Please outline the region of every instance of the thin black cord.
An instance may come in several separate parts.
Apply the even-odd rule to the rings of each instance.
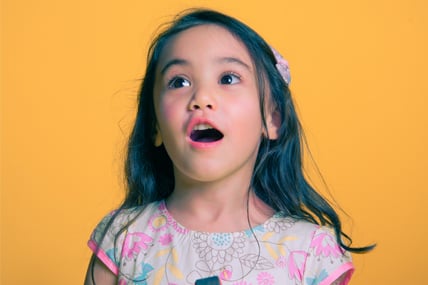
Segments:
[[[91,274],[92,284],[95,285],[96,285],[94,273],[95,259],[95,255],[92,255],[90,262],[90,266]]]
[[[242,279],[247,276],[253,271],[257,264],[260,258],[261,250],[261,246],[256,234],[253,229],[251,222],[249,209],[250,205],[250,200],[251,190],[249,187],[248,192],[247,199],[246,212],[249,229],[255,240],[257,245],[258,250],[257,259],[252,268],[244,275],[239,279]]]

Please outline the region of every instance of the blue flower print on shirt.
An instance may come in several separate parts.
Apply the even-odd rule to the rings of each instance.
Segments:
[[[306,281],[308,285],[317,285],[321,283],[324,279],[328,277],[328,273],[324,270],[316,277],[314,278],[306,278]]]
[[[147,281],[148,274],[154,269],[150,264],[144,263],[142,265],[142,273],[135,278],[135,284],[138,285],[146,285],[148,284]]]
[[[106,255],[116,264],[117,264],[115,256],[115,253],[116,249],[114,248],[110,248],[112,249],[107,250]]]

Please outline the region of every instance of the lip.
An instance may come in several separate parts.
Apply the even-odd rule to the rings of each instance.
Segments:
[[[210,120],[206,118],[198,117],[193,117],[189,122],[186,132],[186,138],[190,145],[195,148],[208,148],[213,147],[221,143],[223,139],[223,138],[216,141],[210,142],[201,142],[195,141],[190,138],[191,133],[194,127],[199,124],[206,124],[211,126],[217,130],[221,130],[216,126],[216,124]]]

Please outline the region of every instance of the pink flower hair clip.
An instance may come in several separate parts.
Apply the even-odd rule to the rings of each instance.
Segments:
[[[272,47],[271,48],[271,49],[275,57],[277,62],[275,66],[281,75],[284,80],[287,84],[288,85],[290,84],[291,78],[288,62],[283,58],[279,52]]]

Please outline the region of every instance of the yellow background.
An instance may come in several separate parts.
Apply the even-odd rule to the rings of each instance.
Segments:
[[[351,284],[426,284],[427,246],[427,224],[428,109],[428,4],[423,0],[341,0],[229,1],[186,1],[26,0],[3,0],[1,10],[1,268],[0,283],[5,285],[26,284],[81,284],[90,254],[85,243],[92,229],[106,212],[117,206],[122,196],[121,164],[125,139],[134,115],[135,97],[144,68],[147,46],[157,26],[179,10],[196,5],[216,8],[242,19],[261,34],[289,60],[292,72],[292,88],[313,154],[335,198],[353,219],[344,217],[345,226],[358,246],[377,241],[379,247],[368,255],[354,255],[357,270]]]

